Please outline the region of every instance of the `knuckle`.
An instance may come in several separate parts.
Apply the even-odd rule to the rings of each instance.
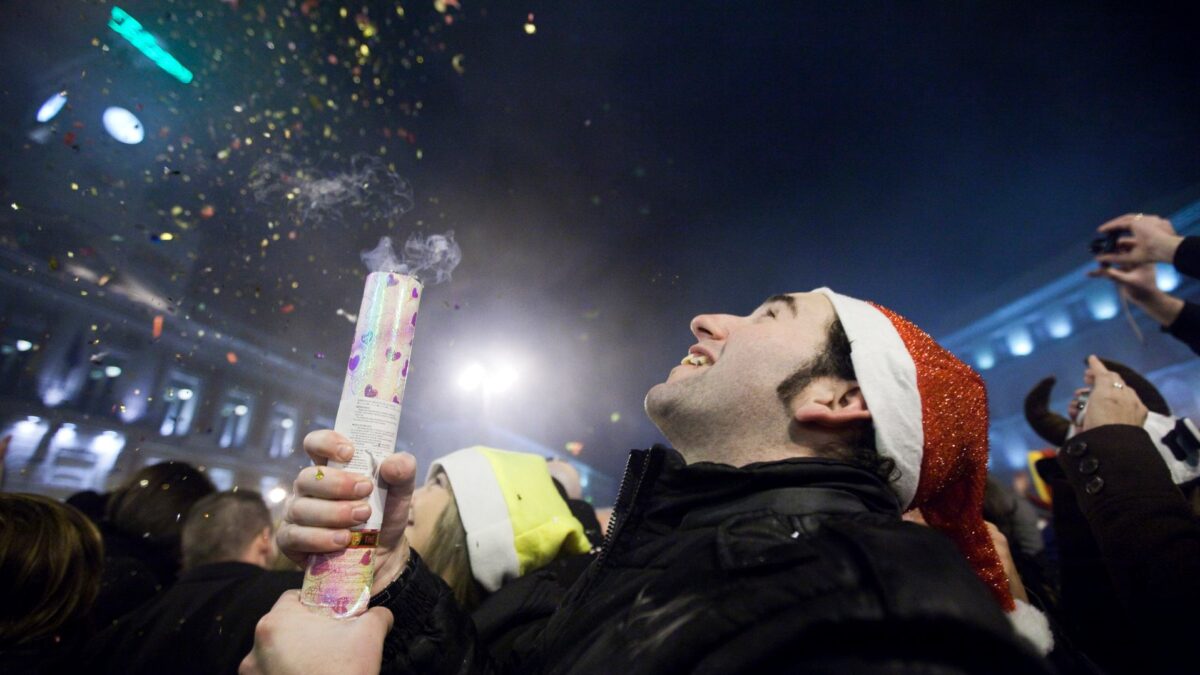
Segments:
[[[254,634],[256,642],[265,643],[269,642],[272,634],[274,621],[270,614],[266,614],[256,623]]]

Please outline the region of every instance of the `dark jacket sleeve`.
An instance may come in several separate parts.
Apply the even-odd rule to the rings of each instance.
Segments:
[[[1170,326],[1164,327],[1164,331],[1184,343],[1196,353],[1200,355],[1200,305],[1185,301],[1184,307],[1180,314]],[[1200,237],[1191,236],[1184,239],[1176,250],[1173,264],[1180,273],[1193,278],[1200,278]]]
[[[1200,602],[1200,526],[1145,430],[1129,425],[1105,425],[1074,436],[1058,457],[1105,563],[1117,598],[1131,619],[1160,651],[1157,656],[1170,660],[1187,642],[1179,639],[1192,630],[1176,621],[1179,612]]]
[[[450,589],[441,578],[428,569],[416,553],[412,552],[409,570],[399,579],[373,599],[371,605],[389,608],[394,618],[393,627],[385,639],[381,673],[455,674],[496,673],[499,667],[490,660],[489,652],[478,638],[469,614],[458,606]]]
[[[1200,237],[1190,236],[1184,238],[1177,249],[1173,260],[1173,264],[1179,272],[1187,276],[1200,279]]]
[[[1179,315],[1172,323],[1163,330],[1182,342],[1200,356],[1200,305],[1184,300],[1184,306]]]

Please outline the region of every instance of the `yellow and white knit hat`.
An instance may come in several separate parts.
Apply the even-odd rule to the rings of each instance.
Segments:
[[[542,567],[563,553],[584,553],[591,549],[581,524],[572,514],[552,483],[544,458],[537,455],[474,446],[451,453],[431,463],[428,476],[432,477],[439,468],[446,473],[452,487],[466,536],[473,577],[489,592],[494,592],[505,582]]]

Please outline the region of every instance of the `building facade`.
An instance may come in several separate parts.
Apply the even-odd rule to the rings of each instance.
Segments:
[[[1081,246],[1078,266],[1037,289],[1002,305],[939,341],[982,374],[988,385],[991,422],[991,470],[1005,477],[1028,469],[1028,452],[1050,445],[1035,434],[1025,421],[1023,406],[1026,395],[1041,380],[1049,375],[1058,379],[1052,394],[1052,409],[1064,415],[1075,388],[1083,386],[1084,360],[1091,354],[1119,361],[1146,375],[1164,395],[1176,416],[1200,417],[1200,360],[1192,351],[1166,333],[1137,307],[1123,302],[1110,280],[1089,278],[1086,272],[1096,266]],[[1181,276],[1171,265],[1158,265],[1158,287],[1192,302],[1200,300],[1200,283]],[[1200,234],[1200,201],[1193,201],[1178,208],[1158,211],[1182,234]]]
[[[0,246],[0,437],[12,435],[4,467],[3,489],[65,496],[81,490],[111,490],[140,467],[162,461],[185,461],[200,467],[220,489],[258,489],[275,506],[285,500],[297,471],[310,463],[300,447],[305,433],[333,426],[341,384],[339,369],[300,356],[278,339],[258,333],[251,327],[223,323],[220,328],[193,320],[129,275],[107,279],[70,260],[54,265],[14,246]],[[403,421],[397,450],[410,450],[424,467],[435,457],[466,445],[480,444],[568,459],[580,470],[586,496],[600,504],[612,499],[616,482],[581,462],[502,427],[450,418],[417,425]],[[405,419],[437,420],[407,402]]]

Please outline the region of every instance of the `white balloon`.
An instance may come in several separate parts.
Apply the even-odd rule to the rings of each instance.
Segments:
[[[132,113],[124,108],[116,107],[109,107],[104,111],[102,121],[106,130],[113,138],[122,143],[129,144],[136,144],[143,141],[145,134],[144,129],[139,119]]]

